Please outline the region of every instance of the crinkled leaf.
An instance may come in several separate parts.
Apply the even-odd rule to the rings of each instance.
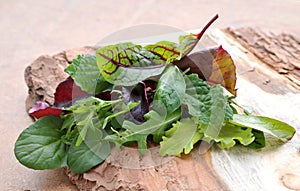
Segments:
[[[97,129],[89,129],[86,135],[86,139],[80,146],[76,146],[75,141],[71,145],[68,151],[67,163],[70,169],[75,173],[83,173],[87,171],[93,167],[103,162],[110,153],[110,146],[108,142],[103,140],[103,132]]]
[[[48,169],[53,169],[62,167],[66,165],[65,160],[66,156],[65,152],[66,148],[65,144],[60,140],[63,133],[60,129],[62,122],[60,118],[53,116],[48,116],[40,119],[23,131],[18,138],[15,144],[14,152],[16,157],[20,163],[30,168],[39,170]]]
[[[195,74],[191,74],[186,76],[185,80],[186,84],[186,88],[185,95],[182,102],[188,106],[188,110],[191,115],[197,117],[200,123],[207,124],[211,123],[218,119],[218,124],[222,123],[225,119],[225,121],[232,119],[233,111],[229,106],[227,102],[227,97],[224,96],[222,88],[219,86],[210,87],[207,83],[201,79]]]
[[[182,101],[181,102],[182,99],[185,95],[186,84],[183,76],[179,69],[175,66],[171,66],[166,69],[166,70],[161,77],[157,85],[156,92],[153,100],[157,100],[156,104],[163,104],[160,106],[156,105],[153,107],[165,107],[167,111],[167,113],[171,113],[178,109],[181,105]]]
[[[256,149],[265,147],[265,137],[263,132],[261,131],[257,131],[259,130],[252,129],[252,132],[255,138],[253,142],[249,145],[246,147],[255,148],[256,148]]]
[[[220,131],[217,137],[217,138],[214,139],[215,141],[220,143],[220,147],[223,149],[227,149],[233,147],[236,143],[236,141],[239,141],[242,145],[246,146],[253,142],[255,138],[252,132],[252,129],[250,128],[246,128],[228,124],[224,126],[223,126]]]
[[[197,131],[198,126],[194,119],[189,118],[185,118],[180,121],[176,121],[178,122],[174,124],[172,128],[165,132],[165,136],[163,137],[163,141],[160,142],[160,148],[159,152],[161,156],[170,155],[176,156],[180,156],[183,151],[186,155],[187,154],[192,150],[194,144],[202,138],[202,136],[201,132]]]
[[[162,73],[165,67],[165,62],[158,56],[146,50],[141,46],[128,42],[126,43],[121,43],[113,45],[106,46],[97,50],[96,53],[96,57],[97,63],[102,75],[105,79],[107,81],[115,85],[122,86],[129,86],[134,85],[152,76],[158,75]]]
[[[100,92],[109,91],[112,89],[112,84],[106,82],[104,78],[103,78],[97,65],[96,59],[96,55],[85,54],[87,55],[78,55],[78,57],[74,59],[73,58],[72,64],[69,65],[65,70],[65,72],[69,74],[73,79],[78,86],[84,91],[90,94],[94,95],[100,93]]]
[[[233,114],[233,120],[229,122],[231,123],[238,126],[239,126],[252,128],[269,134],[274,136],[282,140],[282,141],[286,141],[291,139],[295,133],[295,129],[291,126],[281,121],[274,119],[266,117],[260,116],[251,116],[235,114],[234,116]]]
[[[37,101],[33,107],[29,110],[29,114],[37,119],[38,119],[45,116],[51,115],[59,117],[60,115],[63,111],[62,109],[53,107],[50,107],[48,103],[40,101]]]
[[[199,51],[185,57],[181,60],[174,63],[176,65],[183,71],[189,69],[189,74],[193,73],[198,74],[199,77],[206,80],[211,84],[219,84],[226,88],[228,91],[234,95],[236,95],[235,84],[236,86],[236,69],[232,59],[227,51],[221,47],[215,47],[204,50]]]

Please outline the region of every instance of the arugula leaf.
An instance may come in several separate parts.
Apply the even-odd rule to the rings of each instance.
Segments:
[[[54,116],[48,116],[41,118],[31,125],[21,133],[17,140],[15,144],[14,152],[16,157],[20,163],[30,168],[38,170],[49,169],[53,169],[63,167],[67,164],[65,163],[66,155],[66,145],[60,140],[63,133],[60,129],[63,121],[59,118]]]
[[[158,141],[161,139],[162,134],[166,128],[168,128],[174,121],[178,120],[181,114],[181,113],[180,109],[167,116],[164,116],[164,115],[153,110],[150,110],[145,116],[145,117],[147,121],[139,125],[136,124],[130,121],[125,120],[122,126],[122,127],[126,130],[122,132],[118,132],[116,136],[116,134],[107,136],[106,139],[111,141],[115,143],[118,148],[122,145],[128,142],[136,141],[138,145],[139,152],[143,155],[145,154],[147,147],[147,142],[146,142],[148,135],[152,134],[153,135],[155,140]]]
[[[161,77],[157,85],[156,92],[154,98],[154,100],[160,100],[154,103],[156,103],[157,104],[152,107],[165,107],[167,112],[167,113],[171,113],[178,109],[181,105],[182,101],[181,100],[185,95],[186,84],[183,76],[179,69],[175,66],[171,66],[166,69],[166,70]],[[161,106],[156,105],[158,104],[162,104],[160,103],[164,104]]]
[[[237,114],[235,114],[230,122],[232,124],[239,126],[252,128],[269,134],[274,136],[282,140],[282,141],[286,141],[291,139],[295,133],[295,129],[289,125],[281,121],[274,119],[266,117],[260,116],[248,116]]]
[[[118,86],[131,86],[152,76],[158,75],[162,73],[166,65],[164,61],[160,59],[160,57],[150,52],[138,45],[129,42],[106,46],[101,48],[96,51],[96,57],[97,63],[102,75],[106,81]]]
[[[83,173],[95,166],[103,162],[110,153],[110,146],[109,142],[103,140],[103,132],[97,129],[88,129],[87,133],[86,134],[86,139],[80,146],[76,146],[76,140],[72,143],[68,151],[67,162],[68,165],[71,170],[75,173]]]
[[[192,150],[194,144],[200,140],[203,136],[203,134],[197,130],[198,126],[194,119],[189,118],[185,118],[180,121],[176,121],[178,122],[174,124],[172,128],[165,132],[165,135],[162,142],[160,142],[160,148],[159,152],[161,156],[169,155],[180,156],[183,151],[186,155],[187,154]]]
[[[220,147],[223,149],[227,149],[232,147],[236,144],[236,140],[240,142],[242,145],[246,146],[253,142],[255,139],[254,134],[253,136],[252,129],[250,128],[245,128],[229,124],[226,124],[226,125],[222,127],[217,137],[218,138],[213,139],[217,142],[220,142]]]
[[[74,80],[77,85],[84,91],[90,94],[94,95],[104,91],[111,90],[112,84],[109,83],[105,81],[105,80],[101,74],[96,61],[96,56],[94,55],[87,54],[85,55],[78,55],[78,57],[74,59],[73,58],[72,64],[69,65],[65,70],[65,72],[69,74]]]

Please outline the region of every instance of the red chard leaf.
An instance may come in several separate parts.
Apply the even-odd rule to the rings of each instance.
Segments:
[[[54,106],[61,107],[66,107],[71,106],[73,101],[89,96],[88,95],[86,92],[82,91],[80,87],[75,84],[73,79],[70,77],[69,77],[64,81],[62,82],[57,86],[56,91],[54,95],[55,99]]]
[[[236,97],[236,92],[235,88],[236,82],[236,69],[232,59],[228,52],[221,47],[215,47],[208,49],[199,51],[192,54],[186,57],[181,60],[174,63],[176,65],[183,71],[189,68],[189,74],[194,73],[198,74],[199,77],[207,81],[210,85],[219,84],[221,85]]]
[[[97,50],[96,53],[96,57],[97,63],[102,75],[108,82],[118,86],[131,86],[152,76],[155,76],[161,74],[165,67],[165,62],[158,56],[146,50],[141,46],[129,42],[106,46]]]
[[[232,94],[236,97],[236,92],[235,88],[236,82],[236,68],[231,57],[227,51],[222,48],[222,46],[221,45],[218,49],[213,62],[212,67],[212,71],[208,81],[211,84],[220,84],[224,87]]]
[[[62,109],[58,108],[50,107],[48,103],[40,101],[39,101],[29,110],[29,114],[37,119],[38,119],[45,116],[51,115],[59,117],[62,112]]]

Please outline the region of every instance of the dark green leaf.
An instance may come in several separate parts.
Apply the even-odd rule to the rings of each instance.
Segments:
[[[166,70],[161,77],[157,85],[156,92],[154,97],[155,98],[153,99],[158,101],[154,103],[156,104],[162,104],[162,106],[159,106],[155,105],[152,107],[162,107],[166,108],[167,113],[171,113],[178,109],[181,105],[181,101],[182,99],[185,95],[185,90],[186,86],[184,78],[182,74],[178,68],[173,66],[169,66]]]
[[[52,169],[59,168],[65,166],[65,152],[66,148],[65,144],[61,141],[61,137],[63,134],[60,128],[63,122],[60,118],[52,116],[47,116],[40,119],[23,131],[18,138],[16,142],[14,151],[16,157],[20,163],[30,168],[39,170],[48,169]]]
[[[295,129],[289,125],[281,121],[274,119],[266,117],[260,116],[251,116],[235,114],[234,116],[233,114],[233,120],[229,122],[231,123],[239,126],[252,128],[269,134],[274,136],[284,141],[286,141],[292,138],[295,133]]]
[[[246,147],[255,148],[256,148],[256,149],[265,147],[265,137],[263,132],[261,131],[257,131],[259,130],[252,129],[252,132],[255,138],[255,140],[249,145]]]
[[[232,119],[233,110],[228,106],[227,97],[223,95],[223,91],[221,87],[217,85],[211,88],[206,82],[202,80],[195,74],[191,74],[186,76],[185,80],[186,84],[186,89],[185,96],[182,102],[187,105],[189,112],[191,115],[199,118],[199,122],[205,124],[209,124],[218,120],[219,125],[223,123],[224,120]]]
[[[78,146],[75,145],[75,139],[72,145],[70,147],[68,151],[67,163],[70,169],[75,173],[83,173],[87,171],[93,167],[103,162],[110,153],[110,146],[108,142],[103,140],[103,132],[97,129],[89,129],[86,134],[86,138],[84,142]]]
[[[74,59],[73,58],[72,64],[69,65],[65,70],[65,72],[69,74],[74,80],[76,84],[77,85],[84,91],[90,94],[94,95],[100,93],[104,91],[111,90],[112,86],[113,85],[107,82],[106,82],[104,78],[103,78],[97,65],[96,59],[95,55],[91,55],[88,54],[84,55],[78,55],[78,57]]]

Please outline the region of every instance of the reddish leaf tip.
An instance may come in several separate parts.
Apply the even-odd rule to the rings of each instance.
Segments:
[[[218,16],[219,17],[217,13],[205,26],[202,30],[201,32],[196,35],[197,39],[200,39],[208,28],[213,24],[216,19],[217,21]]]

